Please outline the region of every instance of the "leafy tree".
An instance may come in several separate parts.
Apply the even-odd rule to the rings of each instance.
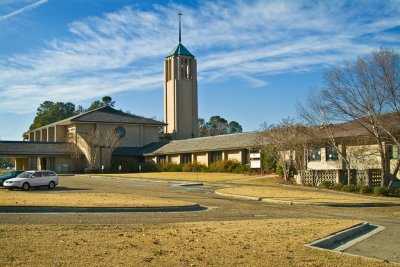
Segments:
[[[228,132],[229,134],[240,133],[243,131],[242,127],[239,123],[235,121],[231,121],[230,123],[229,121],[228,128]]]
[[[105,105],[102,101],[98,100],[97,100],[93,102],[92,102],[88,109],[87,110],[87,111],[91,111],[105,106]]]
[[[107,106],[112,107],[114,107],[115,103],[116,102],[111,100],[113,99],[109,96],[104,96],[101,101],[99,100],[97,100],[91,103],[91,104],[87,110],[88,111],[94,110],[100,108]]]
[[[234,121],[228,122],[226,119],[219,116],[211,116],[208,122],[204,122],[206,121],[200,117],[198,121],[199,129],[199,136],[211,136],[227,134],[236,133],[240,133],[243,131],[241,126],[238,122]]]
[[[74,103],[69,102],[63,103],[65,102],[57,102],[55,103],[51,101],[44,101],[37,110],[37,113],[33,123],[31,124],[30,129],[31,130],[44,126],[63,119],[67,118],[76,114],[75,107]]]
[[[88,109],[84,109],[80,104],[76,109],[74,104],[70,102],[59,102],[45,101],[41,103],[37,110],[37,113],[32,124],[30,126],[29,130],[32,130],[53,123],[57,121],[62,120],[75,115],[81,113],[103,107],[107,106],[114,107],[115,103],[110,96],[104,96],[101,101],[99,100],[92,102]]]
[[[102,98],[102,102],[107,106],[114,107],[115,103],[116,102],[111,100],[113,99],[109,96],[105,96]]]
[[[78,105],[78,107],[76,109],[76,114],[79,114],[85,112],[87,111],[82,107],[84,106]]]

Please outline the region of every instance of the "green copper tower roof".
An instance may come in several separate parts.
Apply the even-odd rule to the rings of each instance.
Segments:
[[[179,17],[179,42],[178,46],[177,46],[168,54],[167,58],[171,56],[189,56],[194,58],[194,57],[181,43],[181,16],[184,15],[180,12],[178,13]]]
[[[180,42],[177,46],[169,53],[167,57],[174,56],[189,56],[194,57]]]

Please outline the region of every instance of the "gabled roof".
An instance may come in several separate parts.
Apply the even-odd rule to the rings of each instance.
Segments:
[[[154,120],[155,119],[146,118],[121,111],[108,106],[89,111],[79,114],[44,126],[33,130],[49,127],[47,126],[62,125],[69,124],[74,122],[81,123],[87,122],[90,123],[102,123],[125,124],[143,124],[161,126],[166,125],[162,122]]]
[[[194,58],[194,57],[180,42],[177,46],[169,53],[167,57],[174,56],[181,56],[181,55],[185,56],[189,56]]]
[[[145,153],[145,155],[154,155],[186,153],[205,151],[232,150],[248,148],[252,147],[256,144],[257,140],[257,133],[253,132],[248,133],[232,134],[196,138],[181,140],[175,140],[165,145],[158,149],[153,152]]]

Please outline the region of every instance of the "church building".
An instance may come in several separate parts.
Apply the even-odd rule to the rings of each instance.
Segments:
[[[245,134],[214,138],[198,138],[198,101],[197,62],[194,55],[181,43],[181,12],[179,16],[179,43],[166,57],[164,63],[164,122],[129,114],[109,107],[105,107],[76,115],[24,133],[24,141],[0,141],[0,156],[15,158],[15,169],[51,169],[62,173],[79,172],[85,169],[111,169],[114,162],[128,166],[131,171],[138,170],[138,166],[145,160],[152,160],[157,163],[164,162],[185,163],[197,161],[206,165],[217,160],[228,159],[235,159],[243,163],[247,162],[247,147],[251,145],[249,139],[254,138],[253,134]],[[190,154],[185,150],[179,150],[181,143],[191,147],[204,149],[194,154]],[[114,133],[119,136],[111,145],[110,140]],[[162,128],[167,139],[161,139],[159,133]],[[162,149],[166,144],[170,145]]]

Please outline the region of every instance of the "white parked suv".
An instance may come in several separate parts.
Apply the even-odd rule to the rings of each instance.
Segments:
[[[58,185],[59,180],[58,176],[54,171],[46,170],[29,170],[31,171],[26,171],[20,174],[15,178],[10,179],[5,181],[3,185],[10,190],[17,188],[21,189],[25,191],[32,187],[39,187],[46,186],[50,189],[54,189],[56,185]]]

